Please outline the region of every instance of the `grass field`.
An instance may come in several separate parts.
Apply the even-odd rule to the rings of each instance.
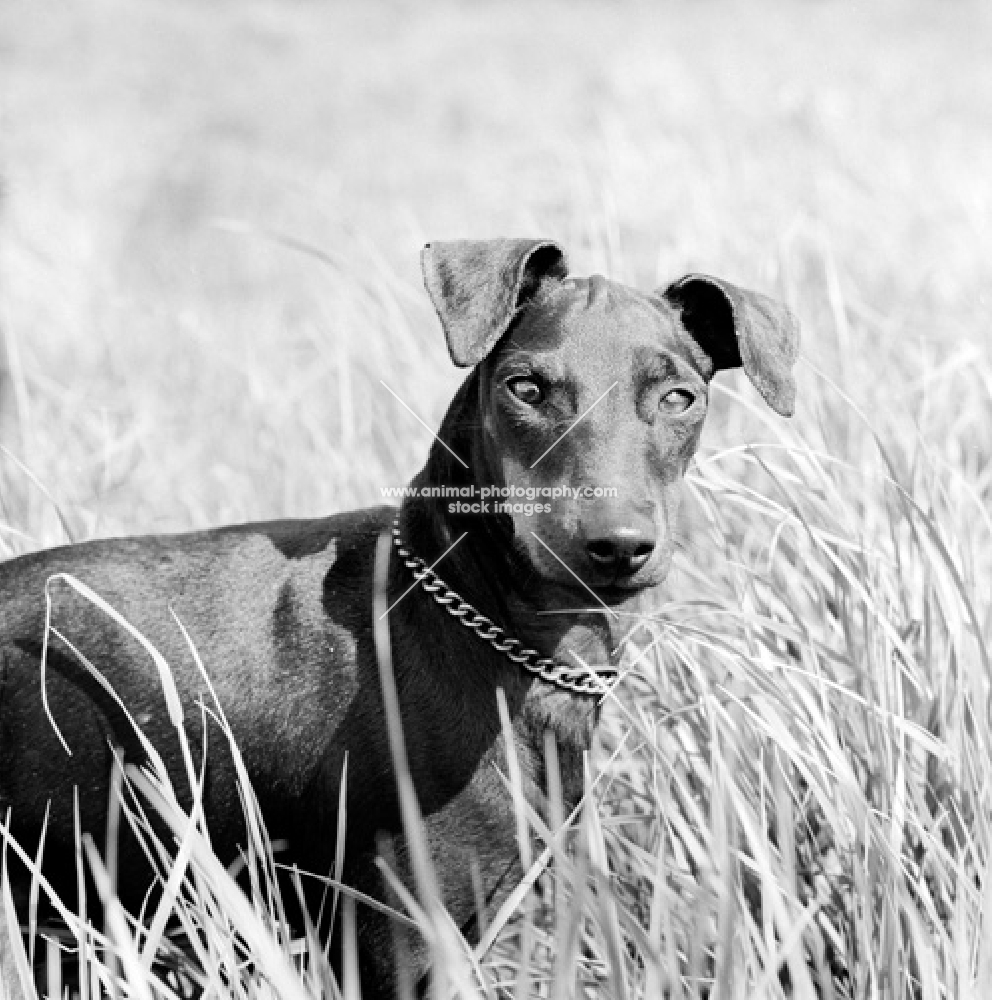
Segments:
[[[404,484],[422,463],[431,437],[378,383],[387,380],[435,426],[458,381],[418,275],[417,252],[427,239],[511,235],[553,236],[569,249],[574,273],[600,271],[647,289],[692,269],[713,273],[786,299],[804,322],[798,413],[790,424],[766,415],[745,378],[724,375],[693,477],[683,553],[606,716],[594,763],[600,778],[570,854],[555,852],[557,903],[526,901],[480,966],[490,995],[605,996],[737,997],[984,998],[992,986],[992,913],[986,914],[992,811],[989,687],[992,671],[992,76],[992,11],[978,3],[563,3],[80,2],[6,0],[0,12],[0,327],[6,360],[0,394],[0,557],[73,539],[322,513],[379,502],[379,488]],[[319,975],[267,985],[262,957],[234,994],[296,996],[334,991]],[[138,971],[125,990],[169,995]]]

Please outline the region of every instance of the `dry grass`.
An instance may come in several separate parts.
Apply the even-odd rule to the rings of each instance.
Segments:
[[[990,13],[978,4],[843,7],[833,3],[355,5],[89,2],[65,9],[11,0],[0,17],[5,222],[0,233],[0,318],[8,360],[0,466],[0,552],[10,555],[66,538],[172,529],[378,503],[379,486],[403,484],[422,462],[429,436],[377,384],[383,378],[436,423],[456,382],[416,273],[416,251],[427,238],[533,233],[562,240],[578,274],[598,269],[646,287],[688,270],[706,270],[786,297],[805,322],[799,416],[788,426],[762,413],[744,379],[726,378],[693,479],[684,555],[646,629],[630,675],[606,711],[593,798],[567,855],[555,847],[557,898],[528,904],[484,961],[517,997],[553,977],[555,996],[701,995],[716,980],[720,997],[826,996],[979,998],[992,978],[992,945],[983,912],[990,836],[989,659],[992,630],[992,370],[988,334],[992,263]],[[231,924],[206,887],[189,905]],[[267,977],[246,971],[244,995],[265,995]],[[324,972],[302,979],[302,989],[332,995]],[[240,954],[220,932],[216,951],[237,966]],[[136,973],[129,991],[159,990]],[[216,972],[207,992],[231,988]]]

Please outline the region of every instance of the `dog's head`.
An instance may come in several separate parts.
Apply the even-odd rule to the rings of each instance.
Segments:
[[[786,417],[793,413],[796,388],[791,371],[798,350],[798,323],[786,307],[764,296],[705,275],[688,275],[649,295],[600,277],[568,278],[565,254],[554,242],[520,239],[434,243],[423,249],[424,280],[442,323],[452,361],[460,367],[480,366],[481,455],[487,467],[479,479],[514,491],[496,500],[512,520],[515,548],[544,580],[575,589],[590,588],[605,602],[621,601],[633,592],[660,583],[670,567],[681,482],[697,445],[707,410],[709,382],[717,371],[741,366],[770,407]]]

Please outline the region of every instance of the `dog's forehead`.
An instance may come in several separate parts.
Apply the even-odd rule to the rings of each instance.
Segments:
[[[512,337],[515,347],[532,352],[555,352],[560,355],[579,354],[587,357],[591,354],[613,359],[660,351],[673,353],[692,361],[692,352],[688,349],[677,314],[660,296],[652,296],[599,275],[586,278],[571,278],[546,284],[532,302]]]

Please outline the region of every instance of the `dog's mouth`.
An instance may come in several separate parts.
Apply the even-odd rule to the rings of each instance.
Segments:
[[[602,604],[612,609],[629,603],[642,593],[656,585],[654,580],[642,581],[632,578],[612,581],[608,583],[596,582],[576,579],[566,580],[557,579],[553,581],[564,592],[568,594],[568,600],[576,607],[594,608]]]
[[[632,572],[619,571],[612,574],[601,572],[592,572],[583,574],[582,583],[606,604],[629,602],[635,595],[658,586],[667,576],[670,564],[670,556],[661,552],[661,558]]]
[[[609,584],[590,587],[591,593],[606,606],[612,608],[628,604],[644,592],[652,589],[657,584],[653,579],[643,582],[631,579],[616,581]]]

